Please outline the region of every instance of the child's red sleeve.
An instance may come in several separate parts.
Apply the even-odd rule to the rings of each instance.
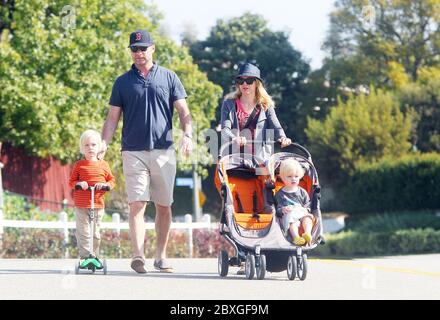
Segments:
[[[69,181],[69,187],[73,189],[74,188],[75,188],[76,183],[79,182],[79,167],[77,163],[75,163],[74,167],[71,173]]]

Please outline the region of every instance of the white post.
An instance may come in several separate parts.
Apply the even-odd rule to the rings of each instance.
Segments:
[[[119,237],[120,233],[120,227],[119,229],[120,218],[120,214],[118,213],[113,213],[112,216],[112,222],[119,225],[118,226],[116,229],[115,227],[116,233]]]
[[[112,216],[112,222],[117,224],[117,227],[115,228],[117,237],[117,243],[118,257],[121,258],[122,256],[120,240],[120,230],[119,226],[120,222],[120,214],[118,213],[113,213]]]
[[[60,215],[60,221],[62,222],[63,226],[64,242],[63,240],[64,254],[65,258],[67,259],[69,258],[69,254],[68,250],[67,245],[69,242],[68,222],[68,216],[66,212],[62,211],[59,215]]]
[[[192,258],[193,256],[193,230],[191,225],[188,229],[188,244],[189,258]],[[192,215],[190,214],[186,214],[185,217],[185,223],[191,224],[192,222]]]
[[[211,229],[211,218],[210,214],[203,214],[202,221],[207,223],[210,226],[207,228]]]
[[[193,212],[195,221],[198,222],[201,220],[201,212],[199,195],[199,191],[201,187],[200,181],[200,177],[198,175],[197,171],[197,166],[193,164]]]

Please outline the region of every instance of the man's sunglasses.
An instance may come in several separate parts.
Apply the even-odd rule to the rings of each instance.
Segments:
[[[237,78],[235,82],[237,83],[235,84],[241,85],[245,83],[246,81],[246,84],[250,85],[257,79],[255,78]]]
[[[134,53],[140,50],[143,52],[147,51],[148,47],[136,46],[131,46],[130,48],[133,53]]]

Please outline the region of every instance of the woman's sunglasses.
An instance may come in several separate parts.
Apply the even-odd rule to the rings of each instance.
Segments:
[[[246,81],[246,84],[250,85],[257,79],[255,78],[237,78],[235,82],[237,83],[235,84],[241,85],[245,83]]]
[[[133,53],[134,53],[140,50],[143,52],[147,51],[148,47],[135,46],[131,46],[130,48]]]

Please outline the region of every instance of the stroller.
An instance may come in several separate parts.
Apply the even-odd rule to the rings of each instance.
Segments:
[[[218,272],[221,277],[227,277],[229,266],[240,266],[245,262],[245,274],[247,279],[253,279],[255,274],[257,279],[264,279],[266,272],[280,272],[287,269],[288,280],[293,280],[297,277],[301,280],[305,280],[307,275],[307,252],[313,249],[319,244],[324,243],[320,205],[320,187],[317,173],[308,150],[299,144],[294,143],[289,147],[301,151],[306,156],[288,152],[274,153],[268,160],[260,159],[254,155],[239,153],[234,153],[222,156],[224,150],[231,145],[232,141],[224,145],[220,152],[215,181],[222,199],[222,209],[220,223],[220,233],[233,247],[236,254],[229,259],[227,250],[221,250],[218,256]],[[289,234],[283,231],[281,220],[275,214],[275,194],[284,184],[278,176],[281,161],[288,158],[293,158],[301,164],[305,171],[305,176],[301,179],[300,184],[309,194],[311,201],[311,212],[315,218],[312,230],[312,243],[304,246],[298,246],[293,243]]]

